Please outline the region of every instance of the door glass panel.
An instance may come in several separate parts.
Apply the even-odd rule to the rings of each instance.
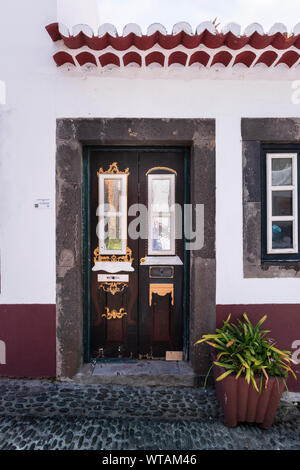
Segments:
[[[272,249],[286,249],[293,248],[293,221],[274,221],[272,224]]]
[[[155,214],[155,212],[170,212],[170,180],[168,179],[161,180],[157,179],[152,179],[152,210]]]
[[[148,255],[171,255],[175,254],[175,174],[148,174]]]
[[[272,215],[275,216],[292,216],[293,214],[293,192],[291,191],[272,191]]]
[[[171,248],[171,236],[170,217],[166,216],[154,216],[152,220],[152,249],[156,251],[165,251],[165,250],[169,251]]]
[[[100,232],[98,233],[99,239],[99,248],[101,254],[126,254],[127,240],[127,175],[117,175],[113,174],[109,175],[105,174],[99,174],[99,206],[98,211]]]
[[[290,158],[272,158],[272,186],[291,185],[293,184],[292,177],[292,159]]]
[[[105,211],[114,212],[119,212],[120,210],[120,200],[122,184],[122,180],[120,179],[114,179],[108,178],[106,177],[104,181],[104,197]]]
[[[121,217],[117,215],[114,214],[104,217],[104,232],[105,246],[107,250],[122,250],[122,244],[121,221]]]

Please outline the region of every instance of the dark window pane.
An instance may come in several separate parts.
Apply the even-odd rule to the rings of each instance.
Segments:
[[[272,223],[272,249],[284,249],[293,248],[293,221],[277,221]]]
[[[289,216],[293,215],[293,210],[292,191],[273,191],[272,194],[272,215],[275,216]]]

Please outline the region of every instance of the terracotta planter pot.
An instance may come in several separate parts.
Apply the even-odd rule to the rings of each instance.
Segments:
[[[240,422],[257,423],[264,429],[269,429],[272,425],[282,393],[284,389],[284,382],[278,378],[270,377],[267,388],[265,388],[265,381],[264,379],[261,395],[256,391],[250,382],[249,386],[244,377],[239,377],[237,380],[233,374],[218,382],[215,380],[218,376],[225,372],[225,369],[215,365],[213,367],[217,397],[223,409],[226,424],[231,427],[235,427]],[[258,389],[260,384],[260,379],[256,378]],[[214,356],[213,360],[216,360]]]

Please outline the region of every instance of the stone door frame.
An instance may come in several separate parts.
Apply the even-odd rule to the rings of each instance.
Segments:
[[[83,264],[82,231],[83,149],[84,145],[180,146],[190,147],[190,200],[192,204],[204,204],[204,247],[190,252],[190,310],[189,315],[190,361],[196,373],[205,374],[210,361],[207,348],[204,344],[196,348],[192,345],[203,334],[214,330],[216,319],[215,207],[215,119],[196,119],[102,118],[57,119],[56,184],[56,339],[57,343],[56,366],[58,377],[72,377],[82,365],[84,352],[83,339]]]

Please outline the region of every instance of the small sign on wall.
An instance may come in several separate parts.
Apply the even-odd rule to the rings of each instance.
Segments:
[[[48,198],[39,198],[34,201],[34,208],[39,209],[49,209],[50,207],[50,199]]]

